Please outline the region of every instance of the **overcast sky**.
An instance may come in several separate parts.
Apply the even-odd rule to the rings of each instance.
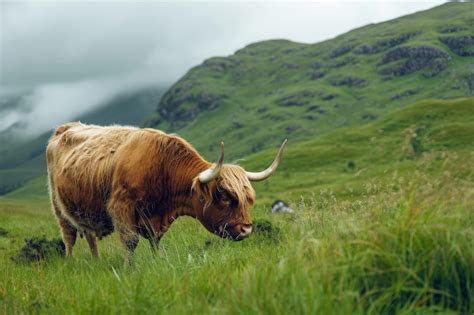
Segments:
[[[0,96],[16,90],[28,89],[33,91],[29,98],[31,111],[37,113],[30,118],[29,125],[38,125],[37,118],[47,119],[48,115],[55,118],[44,123],[39,129],[72,118],[79,113],[67,114],[59,112],[77,105],[80,99],[80,111],[86,111],[122,91],[134,89],[147,84],[170,84],[178,79],[191,67],[212,56],[223,56],[231,54],[249,43],[267,39],[284,38],[299,42],[314,43],[333,37],[357,27],[390,19],[436,6],[445,1],[344,1],[282,2],[216,1],[212,2],[196,1],[131,1],[127,2],[111,1],[89,2],[67,1],[50,1],[0,2]],[[21,115],[17,113],[0,117],[0,131],[6,128]]]

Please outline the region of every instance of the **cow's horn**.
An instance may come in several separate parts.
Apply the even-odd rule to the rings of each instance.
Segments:
[[[283,151],[286,145],[287,141],[287,139],[285,139],[280,148],[274,160],[270,166],[265,170],[260,172],[250,172],[246,171],[247,178],[251,181],[261,181],[266,179],[275,171],[279,164],[281,157]]]
[[[219,159],[214,168],[205,170],[199,174],[199,181],[204,184],[208,183],[214,179],[219,175],[223,165],[224,157],[224,144],[225,143],[221,142],[221,154]]]

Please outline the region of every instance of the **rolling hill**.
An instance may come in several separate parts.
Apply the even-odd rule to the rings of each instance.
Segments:
[[[474,95],[474,21],[472,15],[473,3],[450,3],[383,23],[364,26],[330,40],[314,44],[304,44],[283,40],[272,40],[251,44],[227,57],[214,57],[193,68],[166,92],[154,113],[148,118],[147,125],[179,134],[190,140],[206,157],[213,158],[217,153],[219,140],[224,139],[230,158],[239,158],[277,144],[287,136],[292,142],[316,138],[340,128],[365,124],[381,117],[394,110],[423,99],[465,97]]]
[[[452,100],[431,100],[421,101],[396,110],[381,119],[362,125],[337,129],[318,138],[289,144],[279,169],[272,177],[261,183],[253,183],[258,195],[258,204],[268,206],[276,199],[297,200],[302,197],[309,198],[317,190],[328,189],[347,198],[348,187],[350,187],[352,198],[365,193],[365,185],[375,179],[386,183],[390,182],[393,174],[408,178],[418,171],[420,163],[428,164],[433,174],[438,173],[448,158],[469,161],[473,159],[472,133],[474,135],[474,111],[472,98],[461,98]],[[46,177],[42,175],[16,190],[5,195],[6,198],[20,199],[25,198],[47,198]],[[274,157],[277,147],[266,149],[248,156],[238,163],[251,171],[264,169]],[[465,166],[459,165],[459,176],[467,182],[474,182],[473,172],[465,169],[470,166],[466,161]]]

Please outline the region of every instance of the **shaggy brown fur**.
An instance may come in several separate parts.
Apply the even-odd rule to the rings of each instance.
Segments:
[[[149,239],[153,248],[175,219],[181,215],[188,215],[196,218],[210,231],[224,236],[237,234],[240,226],[251,224],[249,211],[255,199],[255,193],[243,169],[235,165],[224,165],[218,178],[206,184],[199,183],[198,174],[214,165],[203,159],[191,145],[183,139],[174,135],[169,135],[157,130],[118,126],[102,127],[75,122],[59,126],[49,141],[46,151],[51,203],[60,226],[68,255],[72,254],[77,232],[85,235],[94,256],[98,256],[96,238],[101,238],[117,230],[123,243],[131,253],[137,245],[139,234]]]

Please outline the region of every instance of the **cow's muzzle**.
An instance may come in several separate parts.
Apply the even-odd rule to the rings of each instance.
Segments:
[[[224,238],[228,238],[235,241],[240,241],[246,238],[251,234],[252,230],[252,224],[238,224],[234,225],[229,225],[221,226],[216,234]]]

